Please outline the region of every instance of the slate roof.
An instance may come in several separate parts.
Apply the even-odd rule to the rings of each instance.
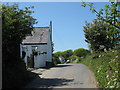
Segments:
[[[48,37],[49,27],[35,27],[33,31],[32,32],[32,36],[27,36],[22,42],[22,44],[46,44],[48,40]]]

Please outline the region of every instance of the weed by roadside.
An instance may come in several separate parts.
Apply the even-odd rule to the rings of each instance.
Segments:
[[[120,57],[119,52],[120,54],[120,50],[119,48],[117,49],[113,49],[109,51],[105,52],[104,52],[97,54],[88,55],[86,58],[81,61],[81,63],[82,63],[90,67],[93,71],[95,75],[98,82],[97,83],[99,87],[104,88],[120,88],[120,80],[119,76],[120,76],[119,70],[120,66]]]

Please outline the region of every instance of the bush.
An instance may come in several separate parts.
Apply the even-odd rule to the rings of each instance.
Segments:
[[[3,76],[2,79],[3,79],[2,84],[2,89],[11,88],[22,88],[28,83],[32,80],[33,80],[34,77],[32,72],[26,70],[25,63],[21,61],[17,61],[16,64],[11,65],[13,64],[7,64],[7,67],[6,64],[3,64],[2,67],[3,70],[2,75]],[[33,74],[36,76],[38,75]]]
[[[120,49],[112,49],[111,51],[107,51],[105,54],[105,52],[97,54],[91,55],[90,55],[87,57],[82,61],[80,62],[90,67],[93,71],[95,75],[98,82],[98,85],[102,88],[120,88],[120,77],[119,79],[120,73],[118,73],[120,66],[120,62],[119,64],[120,57],[119,52],[120,54]]]
[[[2,68],[3,72],[2,84],[3,84],[2,88],[19,88],[25,85],[29,80],[30,79],[27,71],[25,65],[20,58],[20,45],[22,41],[27,35],[31,34],[32,29],[33,31],[33,26],[36,22],[36,19],[35,19],[30,15],[34,12],[30,10],[33,7],[25,7],[25,9],[20,9],[18,5],[19,4],[9,5],[4,5],[3,3],[1,12],[2,14]]]
[[[58,56],[55,54],[53,54],[52,57],[52,61],[53,65],[56,65],[61,63]]]
[[[86,49],[82,48],[81,48],[74,50],[73,54],[79,57],[85,57],[88,53],[89,55],[90,51]]]
[[[71,63],[79,63],[81,60],[81,58],[77,56],[73,55],[68,58],[69,59]]]

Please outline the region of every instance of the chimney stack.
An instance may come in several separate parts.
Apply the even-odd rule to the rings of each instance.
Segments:
[[[51,42],[52,40],[52,21],[50,21],[50,31],[51,37],[50,35],[51,38]]]

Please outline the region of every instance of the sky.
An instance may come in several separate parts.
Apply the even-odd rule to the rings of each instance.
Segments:
[[[20,8],[23,8],[29,6],[34,6],[34,9],[31,9],[36,12],[32,15],[32,16],[37,19],[38,23],[33,27],[42,27],[49,26],[50,21],[52,21],[52,35],[54,46],[54,52],[69,50],[69,49],[74,50],[80,48],[90,49],[88,47],[88,43],[85,42],[85,38],[83,28],[84,25],[85,27],[85,21],[91,22],[96,18],[96,14],[91,12],[88,6],[86,7],[82,7],[81,4],[83,3],[79,2],[17,2],[18,5],[19,3]],[[109,2],[95,2],[94,6],[98,11],[101,7],[102,8]]]

